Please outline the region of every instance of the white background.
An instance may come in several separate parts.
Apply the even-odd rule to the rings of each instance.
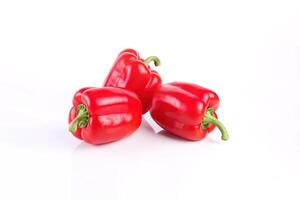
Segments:
[[[135,200],[172,199],[176,200],[223,199],[300,199],[300,116],[300,4],[298,0],[210,1],[115,1],[23,1],[5,0],[0,2],[0,111],[0,199],[68,199]],[[78,89],[85,86],[100,86],[119,52],[128,47],[137,49],[144,58],[154,54],[161,58],[162,65],[158,70],[165,82],[176,81],[193,82],[216,91],[220,96],[221,104],[217,114],[230,132],[230,141],[220,142],[220,133],[216,130],[201,142],[189,142],[159,134],[160,129],[147,114],[140,129],[126,139],[106,145],[94,146],[83,143],[67,132],[67,118],[73,94]]]

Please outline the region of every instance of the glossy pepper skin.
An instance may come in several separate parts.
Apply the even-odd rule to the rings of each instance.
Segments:
[[[160,60],[155,56],[151,56],[144,60],[143,60],[135,50],[131,49],[124,49],[118,56],[109,73],[104,82],[104,87],[117,87],[127,89],[136,93],[140,99],[142,103],[142,114],[146,113],[150,109],[153,95],[155,91],[161,87],[162,81],[158,73],[154,70],[149,67],[149,63],[153,61],[156,67],[160,65]]]
[[[219,98],[215,92],[195,84],[179,82],[174,82],[163,85],[154,95],[150,113],[153,119],[163,128],[169,132],[185,139],[195,141],[201,140],[217,126],[221,130],[223,140],[228,140],[228,135],[226,130],[221,122],[217,120],[217,116],[215,112],[219,105]]]
[[[86,87],[88,88],[83,88],[76,92],[73,99],[73,106],[69,113],[69,130],[74,136],[91,144],[101,144],[115,141],[131,134],[140,126],[142,113],[141,112],[141,103],[137,96],[132,92],[119,88],[105,87],[107,88],[96,88]]]

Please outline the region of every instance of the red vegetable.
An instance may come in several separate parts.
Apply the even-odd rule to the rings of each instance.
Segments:
[[[158,73],[154,70],[153,70],[148,66],[150,62],[154,61],[155,66],[160,66],[160,60],[155,56],[151,56],[144,60],[143,60],[135,50],[131,49],[126,49],[119,54],[108,75],[104,83],[104,87],[105,86],[124,88],[130,90],[136,93],[140,99],[142,103],[142,114],[146,113],[150,109],[153,95],[156,90],[161,86],[162,82],[160,77]]]
[[[194,84],[178,82],[173,82],[162,86],[154,95],[150,113],[153,119],[163,128],[169,132],[186,139],[191,140],[200,140],[202,139],[217,126],[221,130],[223,140],[228,140],[228,134],[223,124],[218,120],[215,112],[219,105],[219,99],[216,93],[208,89]]]
[[[106,143],[118,140],[132,133],[140,126],[142,113],[141,112],[141,102],[135,94],[129,91],[119,88],[105,87],[107,88],[83,88],[76,92],[73,99],[73,106],[70,111],[69,116],[69,131],[73,133],[74,136],[87,142],[93,144],[99,144]]]

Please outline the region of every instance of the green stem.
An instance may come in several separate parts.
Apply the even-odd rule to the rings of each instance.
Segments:
[[[77,131],[77,127],[83,128],[87,126],[89,119],[88,111],[87,110],[85,106],[86,105],[80,104],[77,108],[76,116],[71,122],[69,125],[69,131],[73,133],[75,133]]]
[[[153,61],[155,66],[160,66],[161,64],[160,59],[156,56],[150,56],[144,60],[144,63],[147,65],[151,64],[149,63]]]
[[[209,108],[208,108],[204,116],[204,118],[202,122],[202,128],[207,128],[208,124],[212,123],[213,124],[220,130],[221,134],[222,134],[221,139],[225,141],[229,139],[229,136],[227,131],[225,127],[217,118],[213,116],[213,109]]]

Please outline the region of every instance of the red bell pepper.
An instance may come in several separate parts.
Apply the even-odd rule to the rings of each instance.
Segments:
[[[124,88],[130,90],[136,93],[140,99],[142,103],[142,114],[146,113],[150,109],[153,95],[156,90],[161,86],[162,82],[160,77],[158,73],[154,70],[149,67],[149,63],[153,61],[155,66],[159,66],[160,62],[159,58],[155,56],[151,56],[144,60],[143,60],[135,50],[131,49],[126,49],[119,54],[108,75],[104,83],[104,87],[105,86]]]
[[[69,130],[76,137],[83,140],[88,143],[95,144],[99,144],[106,143],[118,140],[132,133],[140,126],[142,113],[141,112],[141,103],[137,96],[132,92],[119,88],[105,87],[107,88],[83,88],[76,92],[73,99],[73,106],[69,113]]]
[[[163,85],[154,95],[150,113],[153,119],[163,128],[169,132],[186,139],[195,141],[202,139],[217,126],[221,132],[223,141],[228,139],[228,134],[223,124],[218,120],[215,112],[219,105],[219,98],[215,92],[200,86],[194,84],[178,82],[174,82]]]

